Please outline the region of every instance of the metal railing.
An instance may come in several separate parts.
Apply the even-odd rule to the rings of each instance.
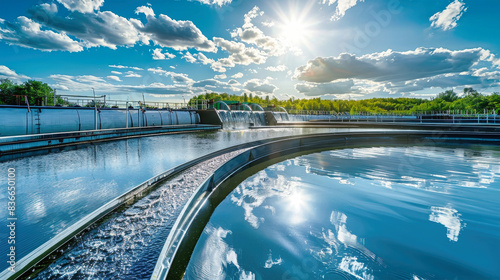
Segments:
[[[493,109],[491,110],[483,110],[483,112],[478,112],[475,110],[457,110],[435,111],[420,111],[414,112],[400,111],[380,112],[376,113],[372,112],[357,111],[352,115],[369,116],[394,116],[392,115],[401,116],[408,116],[431,115],[464,115],[468,116],[487,115],[494,115],[499,113],[497,110]],[[351,112],[324,111],[326,110],[307,110],[287,109],[288,113],[292,115],[351,115]]]
[[[312,120],[330,122],[408,122],[431,123],[445,123],[456,124],[460,123],[477,124],[500,124],[500,116],[491,114],[462,114],[451,115],[445,114],[423,115],[404,115],[388,114],[366,115],[348,115],[341,114],[337,115],[290,115],[290,121],[307,121]]]
[[[135,100],[128,100],[110,99],[106,98],[106,95],[98,96],[95,98],[92,96],[61,95],[60,95],[56,95],[64,102],[60,102],[59,98],[54,102],[54,106],[65,106],[88,107],[94,107],[96,104],[98,108],[125,108],[129,107],[138,108],[171,109],[202,109],[202,107],[208,107],[201,102],[190,102],[186,103],[182,102],[161,102],[157,101]]]

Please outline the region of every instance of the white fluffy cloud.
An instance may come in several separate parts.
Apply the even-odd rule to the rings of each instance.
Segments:
[[[153,50],[153,59],[156,60],[163,60],[172,59],[176,57],[175,55],[167,52],[163,53],[162,54],[162,50],[158,48],[157,48]]]
[[[24,16],[20,16],[14,23],[8,23],[5,21],[0,22],[0,39],[1,39],[7,43],[29,48],[38,49],[44,51],[61,51],[78,52],[83,50],[83,48],[79,42],[73,40],[64,33],[59,33],[49,30],[42,30],[42,25]],[[5,29],[1,28],[4,24]]]
[[[183,57],[185,60],[191,63],[200,63],[204,65],[210,65],[210,66],[214,71],[222,73],[226,72],[226,69],[221,62],[217,61],[213,59],[209,58],[204,54],[203,53],[191,54],[188,51]],[[235,65],[233,65],[229,67],[233,67]]]
[[[16,81],[22,80],[29,79],[29,77],[24,75],[17,74],[14,70],[9,69],[7,66],[1,65],[0,66],[0,79],[8,79]]]
[[[195,63],[197,61],[196,57],[192,56],[194,55],[189,52],[187,52],[181,57],[184,59],[188,62],[191,63]]]
[[[132,71],[128,71],[125,76],[125,77],[132,78],[130,77],[135,78],[139,78],[143,76]]]
[[[241,78],[245,75],[243,73],[239,72],[231,76],[232,78],[237,79],[237,78]]]
[[[300,93],[306,96],[311,96],[334,95],[341,95],[353,93],[353,89],[354,83],[352,80],[346,80],[344,81],[339,81],[328,83],[321,84],[311,83],[300,83],[295,85],[295,89]]]
[[[229,84],[233,86],[239,86],[242,84],[237,81],[233,79],[232,79],[228,81],[228,85]]]
[[[86,47],[103,46],[114,49],[118,46],[132,46],[141,39],[141,36],[135,27],[133,21],[117,15],[110,11],[81,13],[78,12],[72,13],[68,16],[60,16],[44,5],[40,5],[27,10],[31,16],[42,24],[55,30],[69,34],[81,40]]]
[[[113,87],[115,86],[107,82],[103,79],[99,77],[88,75],[75,76],[67,75],[55,74],[48,77],[57,83],[50,85],[58,90],[77,92],[89,92],[93,87],[95,90],[106,89],[109,87]]]
[[[217,80],[215,79],[205,79],[207,80],[202,80],[194,83],[193,86],[194,87],[198,87],[211,88],[220,87],[225,85],[225,83]]]
[[[242,42],[228,40],[218,37],[212,39],[214,44],[225,52],[229,53],[229,57],[224,57],[216,60],[208,58],[201,53],[195,54],[186,53],[183,57],[185,60],[192,63],[199,62],[206,65],[209,64],[213,71],[222,73],[226,72],[227,68],[231,68],[237,65],[264,64],[269,56],[282,55],[285,51],[285,46],[276,39],[266,35],[257,27],[251,21],[257,17],[263,15],[263,12],[256,6],[244,15],[244,23],[241,28],[237,28],[231,33],[231,37],[241,40]],[[249,47],[244,43],[254,45],[256,47]]]
[[[384,52],[369,54],[358,57],[352,54],[344,53],[337,57],[317,58],[309,61],[306,65],[298,67],[295,71],[295,78],[299,80],[311,82],[322,83],[348,78],[365,79],[380,82],[393,82],[404,81],[428,77],[448,73],[458,73],[469,70],[473,66],[481,60],[485,60],[490,55],[487,51],[481,48],[469,49],[454,51],[441,48],[418,48],[414,51],[400,52],[389,50]]]
[[[288,69],[286,65],[279,65],[277,66],[270,66],[265,68],[266,70],[274,72],[282,72],[287,70]]]
[[[25,47],[49,51],[58,50],[74,52],[83,50],[83,47],[94,47],[103,46],[115,49],[120,46],[132,46],[138,43],[148,44],[152,41],[156,45],[172,48],[176,50],[183,50],[194,48],[200,51],[216,52],[215,44],[206,38],[198,28],[190,21],[178,21],[160,13],[157,18],[152,8],[144,6],[136,8],[136,14],[146,14],[146,23],[134,18],[128,19],[109,11],[98,11],[103,4],[103,0],[57,0],[71,12],[67,15],[59,15],[57,4],[43,4],[33,7],[28,10],[30,17],[19,17],[15,23],[0,21],[0,38],[9,43]],[[163,57],[158,51],[155,58]],[[47,27],[53,30],[42,30]],[[166,59],[172,55],[165,55]]]
[[[458,73],[441,74],[436,76],[397,83],[389,83],[384,86],[390,91],[394,93],[402,93],[418,91],[428,88],[437,88],[444,89],[468,87],[473,87],[477,89],[485,89],[500,86],[500,72],[488,70],[487,68],[482,68],[476,70]]]
[[[190,78],[189,78],[187,74],[182,73],[178,73],[164,70],[162,68],[158,67],[156,68],[149,68],[148,71],[156,74],[163,75],[167,77],[170,77],[172,81],[176,84],[193,84],[194,82],[195,81]]]
[[[241,28],[237,28],[230,34],[234,38],[239,38],[246,43],[255,45],[264,50],[267,55],[271,56],[275,56],[280,55],[285,53],[286,49],[282,43],[278,40],[270,36],[265,35],[264,32],[252,23],[252,19],[253,19],[264,14],[259,7],[255,6],[244,16],[244,23]]]
[[[50,86],[62,91],[69,91],[73,93],[83,92],[83,93],[91,91],[91,88],[95,88],[96,92],[102,91],[112,95],[134,94],[140,94],[144,93],[148,94],[177,95],[188,94],[192,93],[190,88],[183,85],[168,85],[158,82],[152,83],[148,85],[117,85],[107,82],[102,78],[90,75],[79,76],[61,75],[52,75],[48,77],[56,82]],[[114,78],[110,78],[111,80],[115,80]]]
[[[61,3],[64,7],[71,11],[77,11],[81,13],[91,13],[96,10],[100,10],[98,9],[103,5],[104,1],[105,0],[57,0],[57,2]]]
[[[270,79],[266,78],[268,79],[251,79],[247,81],[243,84],[243,88],[248,91],[259,94],[270,94],[274,93],[275,90],[279,88],[276,86],[270,83]]]
[[[439,28],[445,31],[455,28],[457,26],[457,22],[461,17],[466,10],[465,3],[459,0],[455,0],[455,1],[449,4],[443,12],[438,12],[428,19],[431,21],[431,26],[435,28]]]
[[[225,67],[233,67],[238,64],[240,65],[259,64],[265,63],[267,58],[265,54],[257,49],[256,48],[246,47],[243,43],[231,41],[226,40],[222,38],[214,37],[213,39],[216,44],[222,49],[226,51],[230,54],[229,57],[217,60]]]
[[[248,48],[242,43],[230,41],[221,38],[213,37],[214,42],[224,50],[231,54],[227,57],[216,60],[208,57],[202,53],[191,54],[190,52],[187,52],[181,57],[191,63],[200,63],[204,65],[209,65],[214,71],[222,73],[226,72],[226,68],[231,68],[237,65],[261,64],[266,62],[266,57],[258,49],[252,48]]]
[[[229,92],[235,93],[242,90],[238,87],[240,83],[234,83],[230,81],[229,82],[225,82],[214,79],[205,79],[207,80],[203,80],[196,82],[192,85],[193,89],[192,88],[193,92],[198,92],[202,93],[207,90],[211,91],[222,92],[226,92],[231,91]]]
[[[219,74],[221,75],[216,75],[215,74],[214,79],[222,80],[227,78],[227,75],[225,74]]]
[[[413,51],[397,52],[390,50],[384,52],[369,54],[358,57],[354,55],[344,53],[337,57],[317,58],[296,69],[294,78],[306,82],[294,85],[297,92],[309,96],[333,95],[338,97],[346,94],[360,96],[371,94],[377,94],[381,95],[414,93],[422,90],[435,88],[446,89],[464,87],[472,87],[480,89],[486,89],[500,86],[500,71],[495,70],[497,59],[487,50],[480,48],[453,51],[441,48],[437,49],[419,48]]]
[[[198,58],[198,61],[205,65],[214,63],[215,61],[212,59],[207,58],[203,53],[199,53],[194,55],[195,56]]]
[[[359,2],[364,2],[364,0],[322,0],[322,3],[325,4],[331,5],[336,4],[336,10],[335,14],[331,17],[331,20],[338,20],[344,16],[347,10],[353,7]]]
[[[121,82],[120,78],[117,76],[111,75],[106,77],[110,80],[112,80],[116,81]]]
[[[132,66],[116,65],[108,65],[108,67],[120,69],[130,69],[139,71],[141,70],[145,70],[139,67]]]
[[[197,1],[204,4],[211,5],[216,5],[220,7],[224,5],[229,4],[233,1],[231,0],[195,0]]]
[[[147,23],[143,25],[140,21],[134,21],[136,28],[145,35],[147,40],[152,40],[157,45],[164,47],[169,47],[178,50],[185,50],[189,48],[194,48],[200,51],[217,52],[214,43],[206,38],[198,28],[190,21],[178,21],[173,19],[166,15],[161,14],[157,17],[155,17],[154,13],[150,7],[141,6],[136,9],[136,13],[138,14],[142,13],[146,15]]]

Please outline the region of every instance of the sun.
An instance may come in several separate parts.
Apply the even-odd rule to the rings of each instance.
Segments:
[[[289,19],[284,21],[280,27],[280,37],[281,37],[286,41],[293,44],[297,44],[301,43],[306,40],[308,36],[306,27],[305,23],[298,19]]]
[[[313,39],[317,34],[316,28],[319,23],[317,19],[312,16],[312,9],[314,5],[314,1],[292,2],[286,7],[280,6],[276,6],[274,10],[276,14],[275,29],[276,35],[283,44],[293,50],[300,50],[304,47],[311,48]]]

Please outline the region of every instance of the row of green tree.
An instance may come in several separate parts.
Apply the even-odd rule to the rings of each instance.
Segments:
[[[460,96],[452,90],[448,90],[439,94],[431,100],[415,98],[375,98],[359,100],[325,100],[320,98],[306,99],[297,99],[291,98],[287,100],[279,100],[275,98],[255,96],[251,94],[235,95],[212,93],[208,93],[193,97],[190,101],[193,104],[202,100],[227,101],[238,101],[242,103],[253,103],[258,104],[264,107],[275,106],[279,106],[283,107],[288,111],[295,111],[309,110],[348,113],[354,114],[364,112],[377,114],[380,113],[391,113],[396,112],[402,114],[410,114],[420,112],[445,111],[452,110],[473,113],[482,113],[485,111],[492,112],[494,109],[497,113],[500,109],[500,93],[495,93],[487,95],[482,94],[471,88],[465,88],[463,94]]]
[[[35,105],[39,106],[46,105],[50,105],[54,104],[54,90],[50,86],[45,83],[39,81],[33,80],[29,80],[24,83],[20,84],[13,83],[12,80],[4,79],[0,81],[0,105],[26,105],[25,96],[26,96],[30,105]],[[56,97],[56,104],[63,104],[66,102],[59,97]]]

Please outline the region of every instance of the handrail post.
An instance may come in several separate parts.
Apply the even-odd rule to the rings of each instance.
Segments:
[[[94,88],[92,88],[94,97],[94,124],[95,124],[94,126],[94,130],[97,130],[97,110],[96,97]]]
[[[126,103],[126,128],[128,128],[129,118],[129,113],[128,100]]]

